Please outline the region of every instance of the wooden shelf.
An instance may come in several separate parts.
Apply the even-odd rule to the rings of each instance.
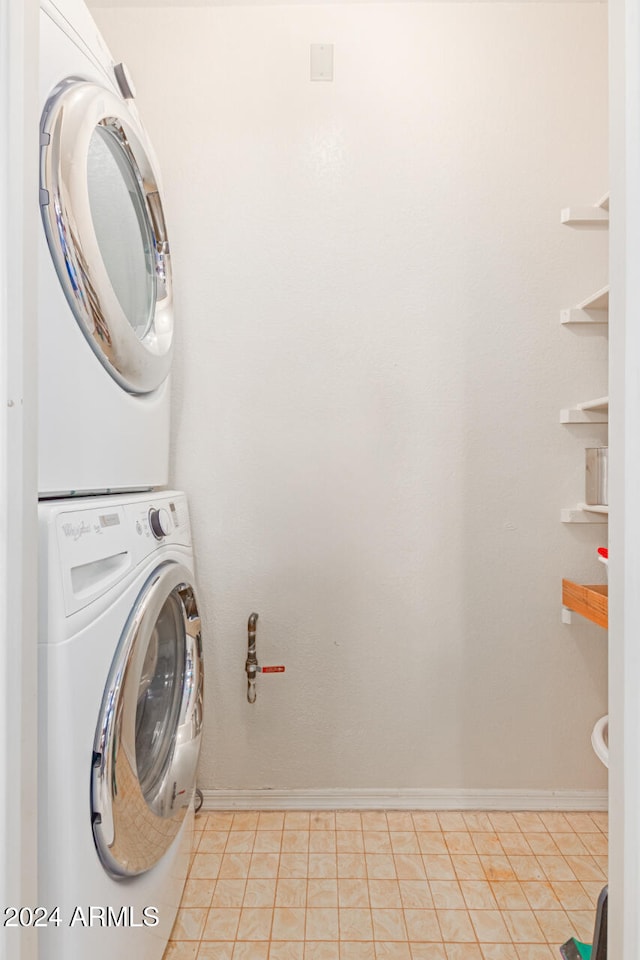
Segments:
[[[608,515],[608,505],[578,503],[578,509],[585,512],[590,513],[604,515]]]
[[[561,512],[561,522],[566,523],[606,523],[608,520],[608,506],[598,505],[588,505],[581,503],[574,508],[564,509]]]
[[[578,404],[574,407],[562,410],[560,413],[560,423],[608,423],[609,396],[583,402]]]
[[[572,308],[561,310],[561,323],[565,324],[586,323],[608,323],[609,295],[610,288],[608,284],[589,296]]]
[[[577,409],[584,411],[606,411],[608,414],[609,402],[609,396],[604,396],[596,399],[585,401],[577,405]]]
[[[601,206],[597,205],[565,208],[561,210],[561,223],[568,225],[577,225],[608,226],[609,222],[609,211]]]
[[[562,585],[562,603],[565,610],[577,613],[589,620],[606,629],[608,625],[608,585],[582,585],[563,578]]]

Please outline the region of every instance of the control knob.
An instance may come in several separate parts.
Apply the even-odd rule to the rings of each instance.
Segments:
[[[170,533],[171,527],[169,513],[164,509],[151,508],[149,512],[149,521],[152,533],[157,540],[161,540]]]

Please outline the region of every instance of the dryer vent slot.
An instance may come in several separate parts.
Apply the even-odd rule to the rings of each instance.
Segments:
[[[77,596],[92,594],[99,588],[105,588],[112,584],[130,565],[129,551],[124,551],[117,554],[72,567],[70,572],[72,592]]]

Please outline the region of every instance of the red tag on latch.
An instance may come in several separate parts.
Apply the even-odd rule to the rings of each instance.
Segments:
[[[285,672],[285,665],[279,665],[277,666],[265,666],[261,668],[261,673],[281,673]]]

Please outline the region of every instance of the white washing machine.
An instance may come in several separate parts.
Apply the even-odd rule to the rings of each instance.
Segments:
[[[39,497],[147,489],[167,484],[169,447],[169,380],[173,343],[173,312],[171,262],[157,162],[133,101],[133,86],[124,65],[114,63],[86,7],[78,0],[40,0],[40,204],[43,224],[39,260]]]
[[[111,960],[118,956],[140,960],[161,960],[186,880],[191,849],[195,780],[202,728],[203,678],[201,627],[196,601],[188,508],[183,493],[158,493],[40,503],[39,509],[41,561],[39,659],[39,903],[48,912],[40,921],[40,960]]]

